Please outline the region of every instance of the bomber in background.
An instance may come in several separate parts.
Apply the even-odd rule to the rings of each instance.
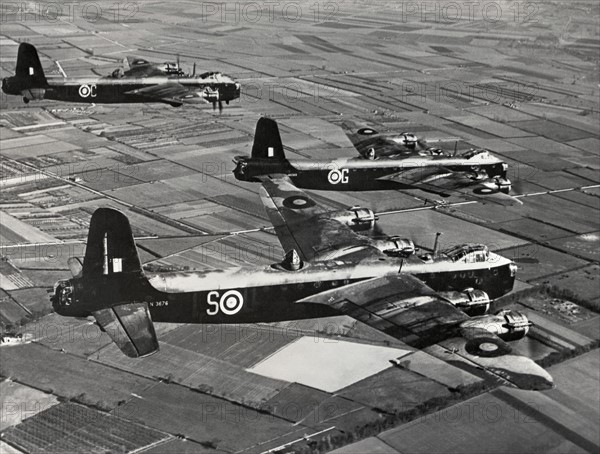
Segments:
[[[467,198],[507,205],[522,204],[519,200],[509,195],[511,183],[507,177],[508,165],[486,150],[472,150],[459,154],[451,154],[443,151],[434,152],[430,149],[422,150],[406,147],[406,154],[398,152],[392,154],[372,155],[367,150],[362,156],[336,159],[288,160],[285,155],[277,123],[270,118],[261,118],[257,125],[251,156],[236,156],[234,174],[238,180],[258,182],[269,176],[286,175],[299,188],[344,191],[360,191],[384,189],[419,189],[442,196],[448,196],[456,192]],[[272,146],[267,148],[257,145],[271,140]]]
[[[508,342],[524,338],[531,324],[523,314],[509,309],[487,315],[492,300],[512,291],[517,267],[513,262],[490,251],[482,244],[464,244],[442,250],[437,243],[432,253],[419,254],[411,240],[394,237],[375,239],[365,233],[374,228],[375,217],[369,209],[356,207],[332,213],[319,206],[314,199],[294,186],[286,176],[265,179],[260,190],[260,197],[286,255],[281,262],[268,265],[199,271],[148,273],[143,271],[128,219],[120,212],[110,208],[100,208],[92,216],[84,260],[72,259],[68,262],[74,278],[57,282],[51,299],[56,312],[64,316],[86,317],[91,314],[127,356],[138,357],[154,353],[159,347],[153,322],[199,323],[257,323],[331,316],[345,314],[400,340],[412,348],[424,348],[437,344],[450,353],[446,360],[475,371],[483,370],[520,388],[542,390],[553,386],[552,378],[532,360],[515,353]],[[254,145],[266,152],[277,143],[258,135]]]
[[[185,74],[178,64],[166,63],[162,66],[152,64],[142,59],[128,58],[130,68],[125,71],[119,67],[111,75],[102,77],[62,78],[46,78],[36,49],[32,44],[21,43],[19,47],[15,75],[4,79],[1,84],[3,92],[10,95],[22,96],[24,102],[46,99],[71,102],[92,103],[147,103],[154,102],[165,103],[175,107],[194,102],[208,102],[222,110],[223,102],[227,103],[240,97],[240,84],[230,77],[217,72],[208,72],[196,75],[194,66],[193,74]]]

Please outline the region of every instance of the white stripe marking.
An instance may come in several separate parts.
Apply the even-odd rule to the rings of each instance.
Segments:
[[[66,77],[67,79],[67,75],[66,73],[62,67],[59,61],[57,61],[55,62],[59,70],[65,79]]]

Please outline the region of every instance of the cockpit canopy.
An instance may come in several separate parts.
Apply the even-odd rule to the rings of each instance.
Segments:
[[[490,157],[491,156],[488,150],[484,149],[473,149],[466,152],[462,155],[463,158],[468,159],[476,158],[479,159],[486,159]]]
[[[233,82],[233,79],[229,76],[219,72],[204,72],[198,76],[200,79],[217,82]]]
[[[450,155],[443,150],[444,149],[432,147],[429,147],[424,150],[419,151],[419,155],[422,156],[444,156],[448,155],[449,156]]]
[[[185,73],[180,67],[178,64],[179,63],[165,62],[158,69],[163,72],[167,74],[173,74],[184,75]]]
[[[489,258],[489,250],[487,246],[482,244],[463,244],[465,245],[456,246],[443,252],[448,258],[454,262],[470,263],[483,262],[487,261]]]

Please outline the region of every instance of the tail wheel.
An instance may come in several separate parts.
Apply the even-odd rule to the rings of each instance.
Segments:
[[[23,98],[23,102],[26,104],[28,104],[30,101],[28,98],[24,97]]]

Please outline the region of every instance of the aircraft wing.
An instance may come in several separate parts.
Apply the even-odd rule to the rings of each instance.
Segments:
[[[343,130],[361,156],[367,156],[370,149],[373,149],[376,157],[395,155],[403,155],[410,156],[418,153],[418,150],[408,148],[392,141],[384,135],[371,128],[365,127],[359,127],[355,122],[344,122],[342,125]]]
[[[260,196],[282,246],[287,253],[294,248],[304,261],[323,260],[330,260],[343,257],[357,260],[374,257],[385,257],[378,249],[372,246],[370,241],[367,237],[356,234],[349,226],[331,217],[322,207],[318,206],[313,198],[293,185],[286,176],[277,176],[272,178],[264,178],[260,192]]]
[[[395,275],[373,278],[322,292],[297,301],[297,303],[312,303],[326,305],[387,334],[415,348],[424,348],[438,343],[449,350],[447,362],[461,362],[453,355],[458,355],[475,369],[485,369],[523,389],[550,389],[553,385],[552,379],[548,373],[529,358],[513,354],[510,346],[492,332],[484,329],[461,328],[461,324],[470,318],[424,283],[414,276],[406,274]]]
[[[176,104],[182,104],[186,102],[197,101],[206,102],[204,98],[198,94],[196,90],[187,88],[176,82],[168,82],[161,84],[155,85],[133,90],[125,93],[125,94],[139,96],[145,98],[150,102],[162,102]]]
[[[378,158],[385,157],[389,158],[396,157],[408,157],[416,155],[430,147],[430,143],[445,143],[454,146],[460,138],[456,137],[448,137],[419,139],[411,133],[404,133],[408,136],[413,136],[414,141],[412,146],[408,146],[398,141],[402,134],[381,133],[369,127],[362,126],[352,121],[346,121],[342,124],[342,128],[347,136],[361,156],[366,157],[370,155]]]
[[[165,74],[158,70],[157,70],[155,66],[146,60],[142,58],[134,56],[127,56],[123,61],[124,75],[127,77],[134,77],[139,78],[143,77],[160,76]]]
[[[381,178],[383,180],[391,180],[430,192],[438,193],[446,196],[452,193],[459,193],[470,199],[474,199],[483,202],[492,202],[503,205],[508,205],[523,204],[520,200],[510,195],[500,191],[496,183],[493,179],[478,180],[473,180],[467,172],[454,171],[441,166],[426,167],[401,171]]]
[[[93,312],[93,314],[99,324],[108,334],[125,355],[134,358],[146,356],[156,352],[159,348],[159,346],[147,303],[130,303],[117,306],[106,308]]]

